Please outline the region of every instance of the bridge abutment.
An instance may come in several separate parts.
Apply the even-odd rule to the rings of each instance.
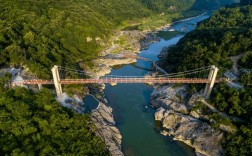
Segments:
[[[211,65],[211,69],[208,76],[208,81],[209,79],[210,83],[207,83],[204,91],[204,96],[207,100],[209,98],[215,82],[218,71],[218,68],[213,65],[212,67]]]
[[[53,75],[53,79],[56,91],[57,97],[60,97],[62,94],[62,87],[60,83],[60,78],[58,68],[59,67],[55,65],[51,70]]]

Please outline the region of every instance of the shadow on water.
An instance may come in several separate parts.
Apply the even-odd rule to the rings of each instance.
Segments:
[[[154,71],[152,69],[148,68],[142,67],[136,64],[130,64],[135,68],[140,69],[146,71]]]
[[[116,65],[112,67],[114,70],[122,68],[122,67],[126,65],[124,64],[120,65]],[[137,63],[132,63],[128,65],[133,65]]]
[[[177,35],[180,35],[182,33],[178,31],[160,31],[157,33],[157,37],[158,36],[167,41],[168,40],[172,38]]]
[[[94,97],[90,95],[86,95],[83,100],[84,104],[84,109],[85,107],[84,112],[85,113],[90,113],[92,110],[97,108],[99,104],[99,103]]]

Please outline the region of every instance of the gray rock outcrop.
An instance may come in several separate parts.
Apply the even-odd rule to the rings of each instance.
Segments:
[[[100,77],[110,73],[111,71],[111,67],[117,65],[128,64],[136,62],[136,58],[118,57],[120,55],[126,53],[133,55],[136,55],[136,53],[139,53],[141,49],[147,49],[151,43],[159,41],[161,39],[154,33],[145,33],[141,31],[137,30],[134,30],[130,31],[120,31],[120,33],[113,39],[111,47],[101,52],[102,56],[92,61],[95,67],[96,68],[93,68],[89,67],[82,63],[80,63],[80,67],[82,67],[87,74],[93,77]],[[119,37],[122,37],[125,43],[121,45],[122,44],[117,44],[116,41],[120,41]],[[92,38],[88,38],[89,41]]]
[[[96,135],[103,139],[112,156],[123,156],[123,154],[121,150],[121,143],[122,137],[117,127],[115,127],[115,122],[112,113],[112,108],[105,105],[106,104],[100,103],[97,109],[93,110],[91,113],[91,118],[93,122],[97,128],[96,133]]]
[[[165,110],[165,109],[161,107],[157,109],[155,113],[155,120],[157,121],[161,121],[163,119]]]
[[[112,69],[111,67],[113,66],[125,64],[128,64],[136,62],[136,59],[134,58],[119,58],[101,57],[103,58],[99,58],[93,61],[94,65],[97,68],[93,68],[91,69],[90,67],[86,66],[84,68],[86,72],[87,73],[92,77],[100,77],[110,73]]]
[[[209,125],[195,118],[175,112],[171,110],[166,110],[163,118],[162,121],[161,119],[164,130],[162,131],[166,131],[169,135],[175,136],[175,140],[179,140],[184,142],[189,145],[195,148],[196,151],[205,155],[221,155],[222,151],[222,150],[219,145],[223,138],[223,133],[219,131],[214,129]]]
[[[174,140],[178,140],[183,142],[194,148],[195,148],[196,154],[201,155],[217,156],[222,154],[223,152],[221,145],[220,145],[224,137],[222,132],[213,128],[206,122],[201,121],[200,118],[202,116],[199,111],[192,109],[193,107],[191,105],[193,101],[189,105],[188,99],[186,102],[186,89],[184,86],[176,88],[170,85],[168,86],[156,87],[152,94],[151,98],[151,102],[153,106],[157,108],[155,115],[155,120],[160,121],[162,125],[162,129],[161,134],[166,135],[170,135],[174,137]]]

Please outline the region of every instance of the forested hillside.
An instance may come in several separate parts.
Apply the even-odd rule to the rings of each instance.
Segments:
[[[76,62],[83,61],[88,65],[92,59],[95,59],[110,36],[114,29],[125,21],[146,17],[156,13],[161,10],[164,10],[164,1],[158,1],[154,3],[158,6],[154,8],[148,8],[144,5],[150,6],[145,1],[131,0],[124,1],[116,0],[106,0],[102,1],[98,0],[93,1],[85,0],[76,0],[72,1],[64,0],[59,1],[49,0],[27,0],[23,1],[15,0],[0,0],[0,53],[0,67],[7,64],[14,65],[25,65],[40,78],[50,78],[48,70],[55,64],[66,66],[76,66]],[[180,10],[187,10],[195,0],[189,0],[180,7]],[[177,2],[171,2],[175,5],[179,6],[182,4]]]
[[[176,70],[192,69],[213,64],[218,65],[222,68],[231,68],[232,63],[228,57],[238,55],[248,51],[252,50],[251,44],[252,32],[251,24],[252,18],[252,6],[246,6],[248,7],[221,9],[214,14],[210,19],[203,22],[198,26],[196,30],[189,33],[175,46],[169,49],[169,54],[167,58],[167,63],[171,63],[175,66]]]
[[[74,1],[64,0],[57,1],[53,0],[0,0],[0,67],[6,65],[25,65],[35,74],[40,78],[50,78],[50,68],[55,64],[77,68],[80,61],[85,62],[86,65],[90,65],[92,60],[96,58],[104,47],[115,29],[128,23],[134,23],[137,19],[141,19],[152,16],[156,16],[162,13],[169,14],[176,14],[176,17],[180,13],[191,8],[195,4],[199,2],[195,0],[158,0],[154,1],[150,0],[129,0],[125,1],[117,0],[72,0]],[[193,9],[202,9],[200,5]]]
[[[22,65],[27,67],[40,78],[50,78],[50,68],[55,64],[74,68],[78,68],[78,62],[85,62],[86,65],[90,65],[92,60],[96,58],[104,47],[114,31],[137,21],[152,16],[156,17],[163,13],[167,15],[179,14],[191,8],[196,9],[207,8],[202,6],[206,4],[216,5],[216,0],[142,0],[57,0],[0,0],[0,68],[4,66]],[[36,94],[23,88],[11,89],[5,88],[7,77],[0,77],[0,155],[90,155],[109,155],[103,142],[94,135],[95,128],[91,123],[88,115],[75,114],[71,111],[60,106],[49,91],[45,89]],[[246,61],[241,61],[246,66]]]
[[[59,105],[52,94],[48,90],[44,89],[36,94],[31,91],[24,88],[8,89],[4,88],[7,77],[0,77],[0,151],[0,155],[109,155],[109,153],[105,146],[104,142],[99,138],[95,136],[95,131],[96,129],[90,121],[90,117],[88,115],[80,114],[76,114],[72,111]]]
[[[223,77],[223,72],[232,69],[233,63],[230,57],[241,56],[241,57],[238,61],[238,69],[240,69],[238,82],[243,85],[243,88],[239,90],[234,88],[230,88],[225,84],[215,85],[214,91],[209,102],[213,104],[218,110],[232,116],[238,117],[244,121],[243,123],[228,121],[239,128],[237,132],[233,134],[227,134],[227,139],[223,144],[225,148],[225,155],[248,155],[252,153],[252,89],[251,90],[252,80],[251,65],[252,57],[252,6],[242,6],[244,7],[230,8],[223,8],[216,12],[210,19],[206,20],[199,24],[196,30],[189,33],[173,47],[168,50],[168,54],[166,60],[166,65],[170,67],[172,66],[171,70],[180,71],[202,67],[211,65],[215,65],[220,68],[219,77]]]

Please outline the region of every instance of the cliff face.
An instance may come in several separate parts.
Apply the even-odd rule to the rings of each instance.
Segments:
[[[162,122],[162,135],[170,135],[174,136],[174,140],[178,140],[183,142],[195,148],[197,154],[212,155],[216,156],[222,154],[222,150],[221,143],[223,139],[223,132],[213,129],[207,122],[202,120],[207,118],[200,111],[195,109],[195,105],[196,99],[192,98],[186,101],[186,91],[185,87],[174,88],[171,86],[165,86],[161,87],[156,87],[151,97],[151,103],[154,107],[158,108],[155,114],[155,120]]]

